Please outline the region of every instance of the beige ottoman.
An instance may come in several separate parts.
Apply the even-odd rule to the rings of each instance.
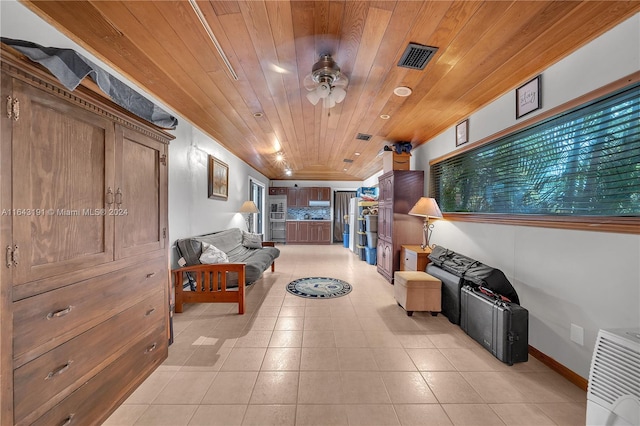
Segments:
[[[396,271],[394,274],[394,295],[397,303],[407,311],[407,315],[411,316],[414,311],[429,311],[435,317],[441,310],[441,288],[442,284],[440,280],[424,272],[418,271]]]

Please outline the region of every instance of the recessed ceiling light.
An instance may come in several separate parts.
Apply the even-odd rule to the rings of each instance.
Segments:
[[[412,89],[408,88],[410,87],[402,86],[398,86],[400,87],[396,87],[393,92],[398,96],[402,97],[406,97],[412,94]]]
[[[345,168],[342,170],[346,172],[347,170],[347,168]]]
[[[355,152],[354,154],[355,156],[359,156],[362,154],[358,152]]]
[[[261,112],[257,112],[252,115],[257,118],[263,117],[263,113]]]
[[[384,120],[388,120],[390,117],[390,115],[384,114],[383,114],[379,116],[381,117],[380,118]]]
[[[291,176],[292,175],[292,171],[290,169],[286,169],[288,170],[285,170],[285,174],[288,176]]]
[[[282,152],[277,152],[276,155],[276,161],[280,162],[284,160],[284,156]]]

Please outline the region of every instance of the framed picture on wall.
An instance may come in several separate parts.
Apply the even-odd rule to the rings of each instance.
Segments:
[[[228,180],[229,170],[227,164],[208,154],[208,197],[212,199],[217,199],[228,200]]]
[[[525,115],[541,108],[541,77],[539,74],[538,76],[516,89],[516,119],[518,119]]]
[[[468,142],[468,130],[469,126],[468,119],[456,125],[456,146],[459,146]]]

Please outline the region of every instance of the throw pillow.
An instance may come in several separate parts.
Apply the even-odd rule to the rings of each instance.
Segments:
[[[199,259],[202,264],[210,264],[225,263],[229,263],[229,260],[227,254],[213,245],[202,242],[202,254]]]
[[[261,235],[257,234],[250,233],[243,230],[243,234],[242,245],[248,248],[256,249],[261,248],[262,248],[262,239]]]

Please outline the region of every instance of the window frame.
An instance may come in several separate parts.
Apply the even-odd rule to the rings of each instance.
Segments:
[[[515,225],[516,226],[529,226],[549,228],[606,232],[636,234],[640,234],[640,218],[636,217],[602,216],[581,216],[529,215],[487,213],[443,212],[444,218],[451,221]],[[430,170],[429,189],[431,196],[435,195],[434,180],[431,174],[431,166],[437,163],[519,131],[567,111],[638,82],[640,78],[640,71],[632,74],[572,100],[511,126],[462,148],[454,150],[445,155],[429,161]]]

